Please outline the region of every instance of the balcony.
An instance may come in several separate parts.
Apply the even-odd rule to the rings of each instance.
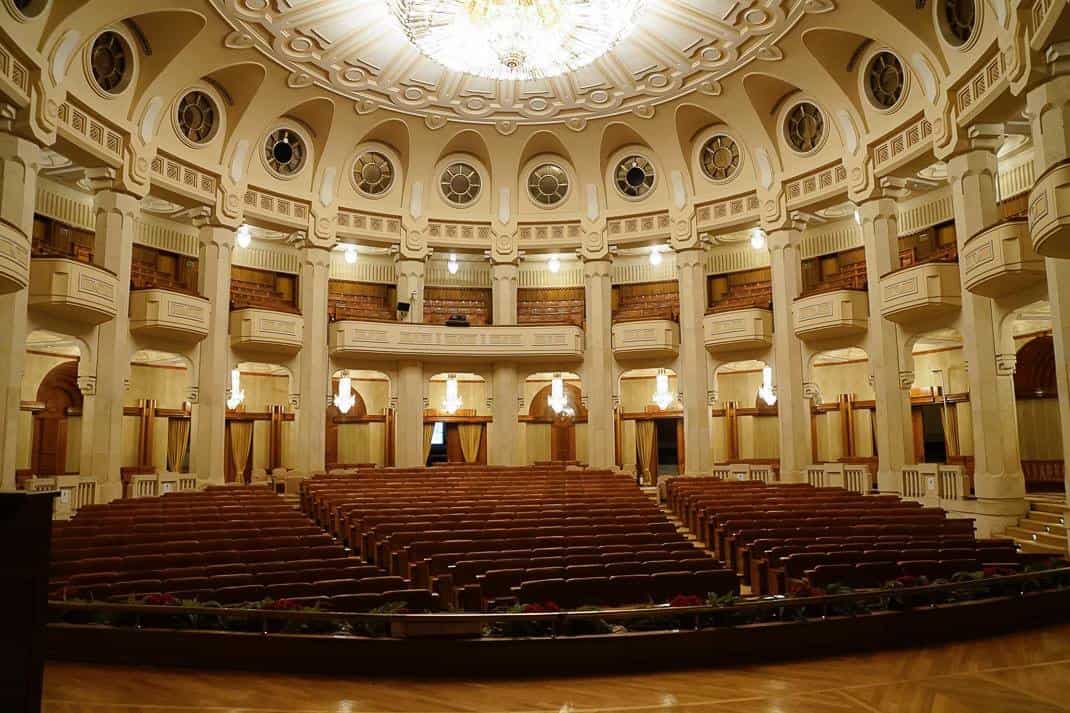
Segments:
[[[26,286],[29,278],[27,264],[30,253],[30,244],[16,231],[6,226],[0,226],[0,294],[5,294],[19,290]]]
[[[894,322],[906,322],[953,312],[961,308],[961,290],[958,262],[929,262],[908,266],[880,277],[881,315]]]
[[[288,355],[298,352],[302,348],[303,332],[303,317],[299,314],[259,308],[246,308],[231,311],[230,320],[230,334],[232,346],[236,348],[246,348],[264,352]]]
[[[117,315],[118,278],[114,274],[98,266],[67,258],[48,257],[44,258],[32,258],[31,263],[28,301],[30,306],[37,310],[59,318],[96,326],[112,319]]]
[[[742,350],[770,348],[773,340],[773,315],[770,310],[758,308],[743,308],[707,314],[703,321],[704,341],[708,351],[715,354]]]
[[[331,323],[329,330],[329,347],[332,355],[385,359],[414,358],[439,358],[485,360],[583,360],[584,334],[581,328],[571,325],[492,326],[452,327],[444,325],[347,320]]]
[[[172,339],[199,341],[208,334],[211,305],[207,299],[194,295],[163,289],[153,288],[133,291],[130,296],[130,328],[133,333]]]
[[[615,356],[621,359],[654,359],[675,358],[679,352],[679,327],[676,322],[666,319],[619,322],[612,325],[612,343]]]
[[[1047,257],[1070,258],[1070,164],[1063,163],[1050,170],[1037,180],[1029,196],[1029,229],[1033,246],[1037,254]]]
[[[846,336],[864,333],[868,326],[868,295],[864,290],[840,289],[805,296],[795,299],[793,306],[794,333],[803,340],[816,340]]]
[[[963,248],[960,259],[961,268],[964,272],[964,283],[967,289],[976,294],[992,298],[1007,295],[1044,279],[1045,269],[1043,258],[1036,255],[1029,233],[1028,222],[1019,220],[1001,223],[970,238]]]

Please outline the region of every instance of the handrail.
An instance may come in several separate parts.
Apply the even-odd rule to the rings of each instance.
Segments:
[[[995,584],[1005,585],[1023,583],[1050,577],[1070,576],[1070,565],[1051,569],[954,582],[888,589],[869,589],[836,594],[802,597],[775,595],[723,606],[682,606],[658,605],[644,608],[572,610],[549,612],[492,612],[414,613],[331,612],[233,608],[175,605],[161,605],[50,600],[48,605],[51,612],[110,612],[140,615],[200,615],[212,617],[240,617],[299,622],[374,622],[413,621],[442,623],[547,622],[557,624],[595,619],[616,620],[650,616],[759,613],[773,610],[821,607],[827,612],[830,605],[843,604],[885,599],[891,596],[918,595],[968,591],[987,588]]]

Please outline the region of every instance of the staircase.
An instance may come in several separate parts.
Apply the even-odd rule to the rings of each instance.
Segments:
[[[1063,555],[1067,555],[1067,528],[1063,518],[1068,508],[1062,496],[1028,495],[1027,499],[1030,505],[1030,511],[1019,522],[1017,526],[1007,528],[1004,534],[1016,542],[1024,553],[1045,553]]]

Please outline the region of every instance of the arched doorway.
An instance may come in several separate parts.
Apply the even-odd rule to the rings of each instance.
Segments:
[[[82,395],[77,386],[78,361],[66,361],[52,368],[46,375],[38,388],[36,399],[39,409],[33,413],[33,429],[31,457],[31,468],[34,474],[39,476],[67,474],[68,420],[72,413],[80,413],[82,406]]]
[[[776,402],[768,403],[760,396],[765,382],[769,364],[760,360],[741,360],[720,364],[714,374],[716,401],[712,412],[714,461],[718,464],[744,463],[779,467],[778,407]]]
[[[1017,354],[1014,382],[1022,467],[1028,492],[1064,492],[1064,446],[1061,435],[1054,342],[1050,334],[1024,335],[1022,339],[1016,338]]]
[[[626,467],[633,463],[638,480],[645,485],[655,485],[660,475],[674,475],[684,471],[684,442],[683,411],[678,399],[677,375],[671,369],[653,368],[640,368],[627,371],[620,376],[619,385],[621,412],[622,453]]]
[[[424,422],[424,459],[426,464],[431,465],[438,463],[487,465],[487,426],[492,420],[488,403],[489,393],[486,380],[482,376],[472,373],[438,373],[431,377],[428,384],[428,407],[425,411]]]
[[[528,413],[524,419],[529,451],[533,456],[532,461],[574,462],[585,449],[578,443],[582,434],[579,426],[587,423],[588,413],[582,402],[582,394],[579,384],[579,377],[570,373],[535,374],[527,379],[528,385],[535,390],[531,398]],[[550,403],[554,392],[554,379],[561,379],[562,401],[558,404]]]
[[[326,412],[326,427],[325,462],[328,469],[375,465],[388,466],[393,464],[391,446],[393,440],[391,432],[393,420],[390,404],[390,379],[383,372],[345,369],[332,374],[331,403]],[[342,389],[343,379],[348,379],[349,393],[344,394]]]
[[[821,351],[813,355],[810,364],[810,379],[812,395],[810,400],[812,457],[814,463],[838,462],[851,463],[865,463],[876,473],[877,464],[874,427],[875,394],[869,379],[870,366],[867,353],[859,347]]]
[[[914,461],[920,463],[944,463],[962,466],[967,473],[973,474],[972,421],[969,400],[969,384],[961,334],[955,329],[941,329],[915,336],[911,345],[914,379],[910,392],[912,421]]]

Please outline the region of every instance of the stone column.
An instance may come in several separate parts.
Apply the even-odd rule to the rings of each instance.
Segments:
[[[811,438],[809,405],[803,391],[803,364],[801,343],[794,333],[793,302],[801,293],[801,266],[799,252],[801,232],[793,227],[771,231],[768,236],[773,293],[774,349],[773,371],[777,396],[779,436],[780,479],[786,482],[801,482],[805,480],[805,466],[811,462]]]
[[[4,320],[4,328],[0,334],[0,490],[15,489],[16,455],[21,388],[25,359],[29,268],[37,174],[40,150],[36,144],[6,132],[9,127],[0,123],[0,294],[0,312]]]
[[[896,200],[889,198],[879,198],[862,203],[859,208],[866,259],[869,307],[869,327],[866,339],[867,353],[874,381],[876,412],[874,427],[879,461],[877,476],[878,489],[882,492],[897,492],[899,487],[898,474],[904,465],[913,462],[911,434],[912,430],[909,391],[908,375],[913,369],[911,364],[900,364],[897,327],[893,322],[883,319],[880,313],[881,298],[880,276],[898,268],[898,233]]]
[[[712,472],[713,458],[710,409],[708,402],[709,374],[704,338],[703,323],[707,302],[705,252],[701,245],[676,252],[680,305],[680,344],[678,390],[682,395],[685,436],[685,470],[687,475],[708,475]]]
[[[493,465],[521,465],[518,455],[520,440],[518,418],[518,377],[516,367],[510,363],[497,363],[493,369],[492,399],[493,405],[492,412],[493,420],[488,433],[488,464]]]
[[[1068,45],[1062,48],[1052,47],[1048,52],[1050,79],[1032,90],[1027,96],[1028,113],[1030,117],[1034,147],[1035,174],[1039,177],[1036,198],[1040,199],[1045,189],[1043,185],[1049,181],[1058,186],[1070,171],[1070,60],[1067,56]],[[1070,486],[1070,386],[1070,258],[1050,258],[1045,259],[1047,278],[1048,300],[1051,307],[1060,421],[1064,461],[1064,477]],[[1070,241],[1056,237],[1044,241],[1053,243],[1053,253],[1070,254]],[[1070,504],[1070,487],[1067,487],[1067,497]],[[1041,199],[1040,205],[1046,204],[1047,200]],[[1061,220],[1065,224],[1067,220],[1065,214]]]
[[[329,248],[309,245],[302,250],[302,257],[299,289],[301,310],[304,323],[304,341],[301,352],[299,381],[301,398],[296,420],[299,449],[296,461],[300,470],[306,473],[323,470],[325,466],[326,410],[330,381],[328,351],[328,288],[330,257]]]
[[[999,326],[995,321],[993,300],[970,293],[963,285],[962,290],[961,329],[968,371],[975,465],[975,493],[979,500],[1021,500],[1024,506],[1024,477],[1020,465],[1016,410],[1013,386],[1013,354],[1000,354]],[[961,255],[963,246],[971,237],[1002,221],[997,200],[997,161],[995,151],[1001,139],[998,133],[987,133],[983,128],[973,127],[969,131],[972,147],[948,160],[948,177],[951,184],[957,243]]]
[[[584,261],[584,270],[586,314],[586,331],[582,391],[586,398],[588,411],[587,439],[588,443],[587,463],[594,468],[609,468],[615,465],[614,441],[615,435],[613,405],[615,363],[612,344],[612,261],[609,257]]]
[[[410,303],[410,313],[407,321],[418,323],[423,322],[423,308],[425,273],[426,262],[422,259],[413,259],[399,256],[396,262],[397,288],[397,301]]]
[[[231,260],[236,232],[230,228],[212,224],[204,217],[194,220],[199,230],[199,255],[198,276],[200,293],[212,303],[207,337],[200,343],[197,392],[197,403],[193,411],[191,451],[193,461],[192,466],[200,482],[219,484],[225,483],[225,461],[226,395],[232,363],[229,337]]]
[[[396,462],[398,467],[417,467],[425,465],[423,454],[424,372],[422,363],[416,361],[399,361],[398,368],[396,427]]]
[[[493,325],[517,325],[517,294],[518,266],[514,263],[493,263],[492,268],[492,289]]]
[[[136,218],[140,212],[139,201],[135,196],[112,189],[111,169],[101,169],[90,178],[94,186],[101,186],[94,196],[96,227],[94,239],[93,263],[117,275],[116,303],[119,308],[116,317],[100,325],[97,332],[96,375],[96,392],[84,400],[82,462],[82,472],[96,479],[100,499],[105,503],[122,496],[122,485],[120,476],[124,402],[130,368],[129,300],[132,253]]]

